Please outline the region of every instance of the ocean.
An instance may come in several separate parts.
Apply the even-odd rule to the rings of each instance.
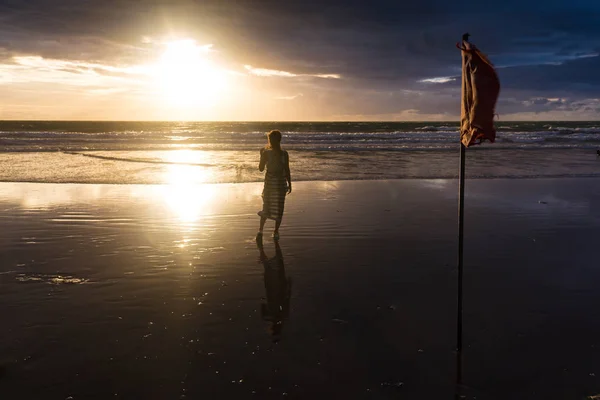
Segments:
[[[262,181],[262,175],[257,169],[259,150],[266,142],[265,133],[274,128],[283,132],[283,145],[290,153],[293,180],[310,181],[338,180],[427,179],[455,178],[457,174],[459,143],[457,123],[405,122],[68,122],[46,121],[0,121],[0,181],[11,182],[146,184],[183,183],[222,183]],[[600,159],[595,155],[600,146],[600,122],[499,122],[496,144],[487,143],[467,149],[467,178],[520,178],[593,177],[600,176]]]

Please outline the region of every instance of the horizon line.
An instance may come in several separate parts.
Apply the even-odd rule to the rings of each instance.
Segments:
[[[100,119],[102,120],[86,119],[0,119],[0,123],[9,122],[101,122],[113,122],[168,123],[229,123],[233,122],[238,123],[455,123],[460,124],[460,120],[409,120],[405,121],[397,120],[118,120]],[[600,119],[596,120],[557,119],[541,120],[518,120],[509,120],[495,121],[496,123],[505,122],[596,122],[600,122]]]

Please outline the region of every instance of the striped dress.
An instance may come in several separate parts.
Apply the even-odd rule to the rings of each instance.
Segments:
[[[283,215],[286,194],[288,188],[286,178],[286,165],[288,165],[289,156],[287,151],[283,151],[277,152],[271,149],[265,149],[260,156],[266,160],[266,171],[262,195],[263,201],[263,208],[262,213],[264,217],[275,220],[281,220]]]

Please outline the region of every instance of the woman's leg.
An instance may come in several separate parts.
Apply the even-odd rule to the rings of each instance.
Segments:
[[[282,196],[280,196],[278,201],[279,217],[276,221],[274,233],[278,233],[279,229],[280,226],[282,221],[285,203],[285,194]]]
[[[267,219],[266,217],[262,217],[261,215],[260,222],[259,232],[262,233],[264,228],[265,223]]]
[[[275,228],[274,232],[277,233],[278,233],[280,225],[281,225],[282,219],[281,217],[280,219],[276,220],[275,224]]]
[[[260,218],[259,234],[262,235],[265,223],[267,219],[265,211],[269,210],[268,209],[267,200],[268,202],[268,194],[267,196],[265,195],[266,189],[266,182],[265,184],[265,188],[264,186],[262,195],[263,201],[263,206],[262,211],[259,212]]]

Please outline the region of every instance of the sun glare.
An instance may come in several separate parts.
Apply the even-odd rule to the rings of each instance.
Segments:
[[[219,69],[209,58],[210,46],[200,46],[190,39],[167,42],[166,48],[160,59],[156,68],[156,78],[164,93],[169,104],[178,107],[207,107],[216,104],[226,85],[225,72]]]
[[[204,183],[211,181],[211,173],[207,167],[191,165],[192,164],[205,164],[209,162],[206,153],[200,151],[186,150],[178,150],[174,151],[169,151],[164,160],[171,162],[182,163],[182,165],[173,164],[168,165],[164,179],[166,185],[158,187],[166,203],[171,210],[183,223],[192,223],[198,220],[200,216],[209,211],[215,194],[215,189],[213,185]]]
[[[169,184],[171,185],[159,186],[158,189],[170,211],[177,216],[182,223],[191,223],[195,222],[203,215],[209,214],[212,210],[213,200],[215,196],[216,192],[214,185],[210,184]]]

